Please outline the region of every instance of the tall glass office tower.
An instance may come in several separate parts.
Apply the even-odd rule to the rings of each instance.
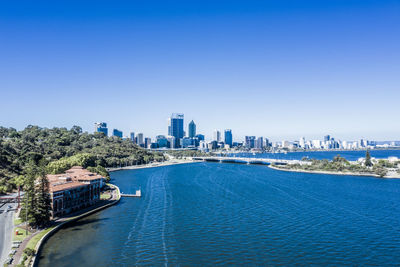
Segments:
[[[100,132],[104,133],[105,136],[108,136],[108,132],[107,123],[103,122],[96,122],[95,125],[95,132]]]
[[[226,144],[227,144],[232,147],[233,140],[232,139],[232,130],[230,129],[226,129],[224,133],[225,143]]]
[[[188,130],[189,134],[189,138],[194,138],[196,135],[196,125],[193,120],[189,123]]]
[[[175,148],[181,148],[180,139],[184,137],[184,114],[178,113],[173,113],[169,119],[168,131],[168,135],[171,136],[173,136],[175,140]]]

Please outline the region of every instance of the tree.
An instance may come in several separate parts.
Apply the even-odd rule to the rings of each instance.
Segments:
[[[51,203],[49,191],[49,183],[47,178],[45,172],[41,171],[37,180],[38,184],[35,189],[36,193],[35,194],[36,198],[35,203],[36,201],[35,220],[35,224],[41,227],[45,226],[50,221],[50,217]]]
[[[48,223],[50,219],[50,212],[51,208],[50,203],[49,187],[48,182],[45,171],[44,162],[42,161],[37,165],[32,159],[28,165],[25,171],[24,194],[20,216],[21,219],[27,222],[32,226],[38,226],[42,227]]]
[[[376,175],[380,176],[378,177],[383,177],[387,175],[387,171],[384,167],[380,166],[378,166],[374,165],[373,168],[374,171]]]
[[[370,167],[373,165],[371,159],[370,153],[368,149],[366,152],[365,161],[365,166]]]
[[[24,196],[22,204],[22,206],[20,214],[20,218],[24,221],[25,221],[31,225],[35,225],[36,219],[35,215],[36,215],[35,189],[35,179],[37,175],[37,168],[33,162],[31,161],[28,165],[28,166],[25,172],[25,180],[23,189],[24,191]]]

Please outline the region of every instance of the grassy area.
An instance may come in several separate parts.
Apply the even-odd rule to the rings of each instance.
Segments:
[[[14,220],[14,225],[19,225],[23,222],[22,219],[21,219],[17,217],[15,217]]]
[[[120,199],[121,196],[120,195],[119,187],[112,185],[114,184],[107,183],[106,185],[112,188],[115,188],[117,191],[117,199]]]
[[[111,196],[111,194],[107,192],[103,192],[105,193],[101,193],[100,198],[100,199],[104,200],[108,200]]]
[[[51,227],[42,231],[33,237],[29,241],[26,247],[28,248],[35,249],[36,245],[43,236],[56,227],[57,226],[52,226],[54,227]]]
[[[28,230],[28,235],[26,234],[26,230],[19,227],[15,227],[17,228],[14,228],[13,233],[13,241],[22,241],[27,237],[32,234]],[[14,234],[16,233],[17,230],[19,233],[18,235]]]

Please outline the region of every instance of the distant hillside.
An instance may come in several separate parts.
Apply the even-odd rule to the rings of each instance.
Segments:
[[[75,163],[77,159],[85,159],[84,163],[85,167],[92,167],[102,171],[105,167],[112,167],[146,163],[150,161],[157,161],[163,158],[162,154],[149,152],[135,145],[129,140],[125,140],[115,137],[107,137],[102,133],[83,133],[81,127],[75,126],[68,130],[67,128],[55,128],[49,129],[30,125],[21,131],[11,128],[0,127],[0,193],[10,191],[16,188],[18,181],[18,176],[24,174],[24,169],[29,161],[33,161],[37,163],[44,160],[46,164],[53,162],[48,168],[48,172],[54,172],[62,170],[61,164]]]

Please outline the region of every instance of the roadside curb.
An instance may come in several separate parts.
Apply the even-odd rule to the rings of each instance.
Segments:
[[[46,242],[49,237],[50,237],[63,227],[69,223],[73,222],[102,210],[107,208],[116,204],[120,201],[121,197],[121,194],[118,186],[111,184],[109,184],[109,186],[114,187],[117,191],[117,199],[112,202],[100,207],[96,208],[85,213],[72,218],[68,220],[63,222],[56,226],[42,237],[38,242],[35,247],[36,252],[32,259],[28,265],[28,266],[33,267],[34,267],[38,265],[39,259],[38,255],[39,255],[44,243]]]

